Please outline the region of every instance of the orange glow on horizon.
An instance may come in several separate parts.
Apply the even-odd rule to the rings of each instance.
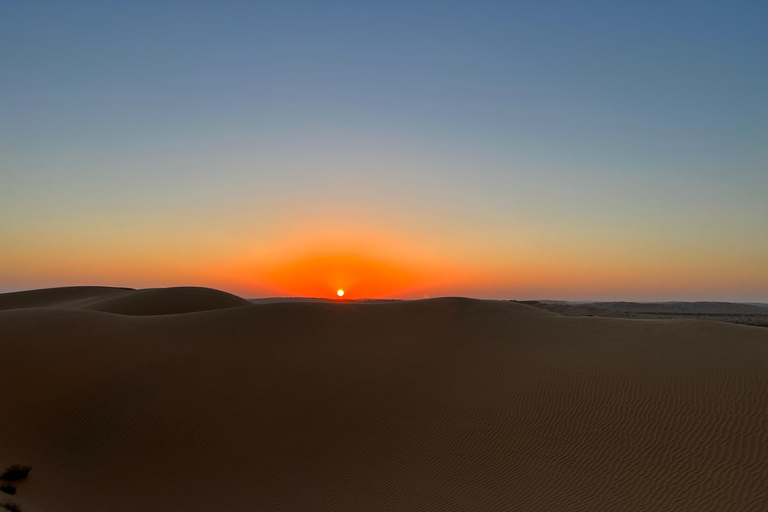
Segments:
[[[217,279],[232,283],[228,288],[261,290],[260,295],[317,297],[338,299],[342,297],[346,299],[377,298],[410,298],[423,296],[426,288],[445,281],[445,276],[457,277],[463,274],[455,263],[439,256],[450,252],[428,240],[391,232],[373,230],[368,227],[328,222],[325,226],[300,226],[288,227],[271,239],[263,239],[259,245],[252,245],[250,250],[242,251],[235,261],[225,261],[216,269]]]
[[[381,262],[365,256],[350,254],[327,254],[307,257],[281,265],[267,272],[266,277],[270,284],[284,293],[290,295],[318,297],[343,296],[347,298],[389,297],[416,283],[416,275],[394,265]]]
[[[729,293],[748,292],[757,297],[768,281],[754,278],[754,265],[736,264],[723,255],[700,260],[685,252],[665,258],[662,249],[635,251],[633,246],[599,243],[538,245],[518,234],[504,248],[486,247],[425,233],[380,225],[354,225],[344,220],[319,218],[305,224],[282,227],[270,232],[224,236],[214,244],[202,245],[197,238],[174,240],[157,232],[152,244],[131,244],[135,237],[116,238],[109,244],[101,244],[96,240],[61,237],[53,250],[45,250],[33,240],[25,245],[20,238],[16,252],[2,255],[5,286],[20,289],[78,285],[129,286],[139,288],[173,286],[208,286],[249,298],[275,296],[307,296],[339,299],[338,290],[344,290],[343,299],[378,298],[398,298],[407,299],[453,295],[505,299],[548,298],[582,299],[615,297],[648,300],[690,298],[708,300]]]

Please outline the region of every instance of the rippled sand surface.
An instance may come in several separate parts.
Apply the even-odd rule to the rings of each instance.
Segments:
[[[137,290],[92,287],[0,294],[0,354],[3,395],[0,411],[0,465],[25,464],[35,468],[13,498],[26,512],[67,511],[426,511],[492,510],[531,511],[763,511],[768,501],[768,329],[697,320],[644,320],[564,316],[518,303],[449,298],[407,302],[359,304],[311,303],[252,303],[220,291],[196,288]]]

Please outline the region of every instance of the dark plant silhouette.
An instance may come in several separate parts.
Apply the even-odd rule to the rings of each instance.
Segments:
[[[0,507],[2,507],[6,509],[11,512],[22,512],[22,510],[20,506],[14,502],[8,501],[4,501],[0,503]]]
[[[13,482],[26,479],[32,468],[30,466],[12,465],[5,470],[0,476],[0,480],[7,482],[0,486],[0,491],[12,495],[16,493],[16,486],[8,482]],[[7,500],[5,500],[0,503],[0,507],[1,507],[11,512],[21,512],[21,508],[17,503]]]
[[[2,475],[0,475],[0,480],[11,481],[15,481],[22,480],[26,479],[28,475],[32,468],[29,466],[16,465],[12,465],[4,471]]]

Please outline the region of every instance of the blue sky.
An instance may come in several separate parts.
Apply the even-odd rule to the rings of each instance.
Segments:
[[[745,2],[6,2],[0,6],[0,237],[14,262],[46,250],[71,254],[84,244],[109,260],[116,232],[141,244],[160,227],[174,241],[164,254],[185,254],[194,237],[238,251],[231,240],[262,236],[318,217],[331,224],[355,219],[361,229],[400,231],[468,250],[463,266],[516,260],[520,247],[581,258],[597,269],[604,265],[586,246],[619,248],[615,255],[635,265],[643,252],[660,261],[681,261],[698,255],[713,262],[689,281],[720,275],[710,287],[680,286],[679,297],[727,296],[754,299],[768,293],[768,273],[757,266],[768,254],[768,30],[768,3]],[[7,289],[40,284],[39,272],[20,264],[0,282]],[[634,294],[629,281],[624,288],[563,290],[560,295]],[[471,293],[494,296],[517,291],[511,284],[508,289],[472,288]],[[668,298],[677,292],[661,287],[636,293]],[[647,269],[651,282],[672,272],[659,266]],[[65,268],[51,274],[52,283],[67,282]]]

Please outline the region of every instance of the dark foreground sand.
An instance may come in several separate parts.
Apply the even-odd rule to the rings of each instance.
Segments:
[[[26,511],[396,511],[764,511],[768,505],[768,329],[696,320],[641,320],[563,316],[522,304],[450,298],[379,304],[278,303],[254,305],[231,295],[204,289],[143,290],[75,288],[0,295],[0,383],[0,469],[15,462],[35,467],[14,499]]]

